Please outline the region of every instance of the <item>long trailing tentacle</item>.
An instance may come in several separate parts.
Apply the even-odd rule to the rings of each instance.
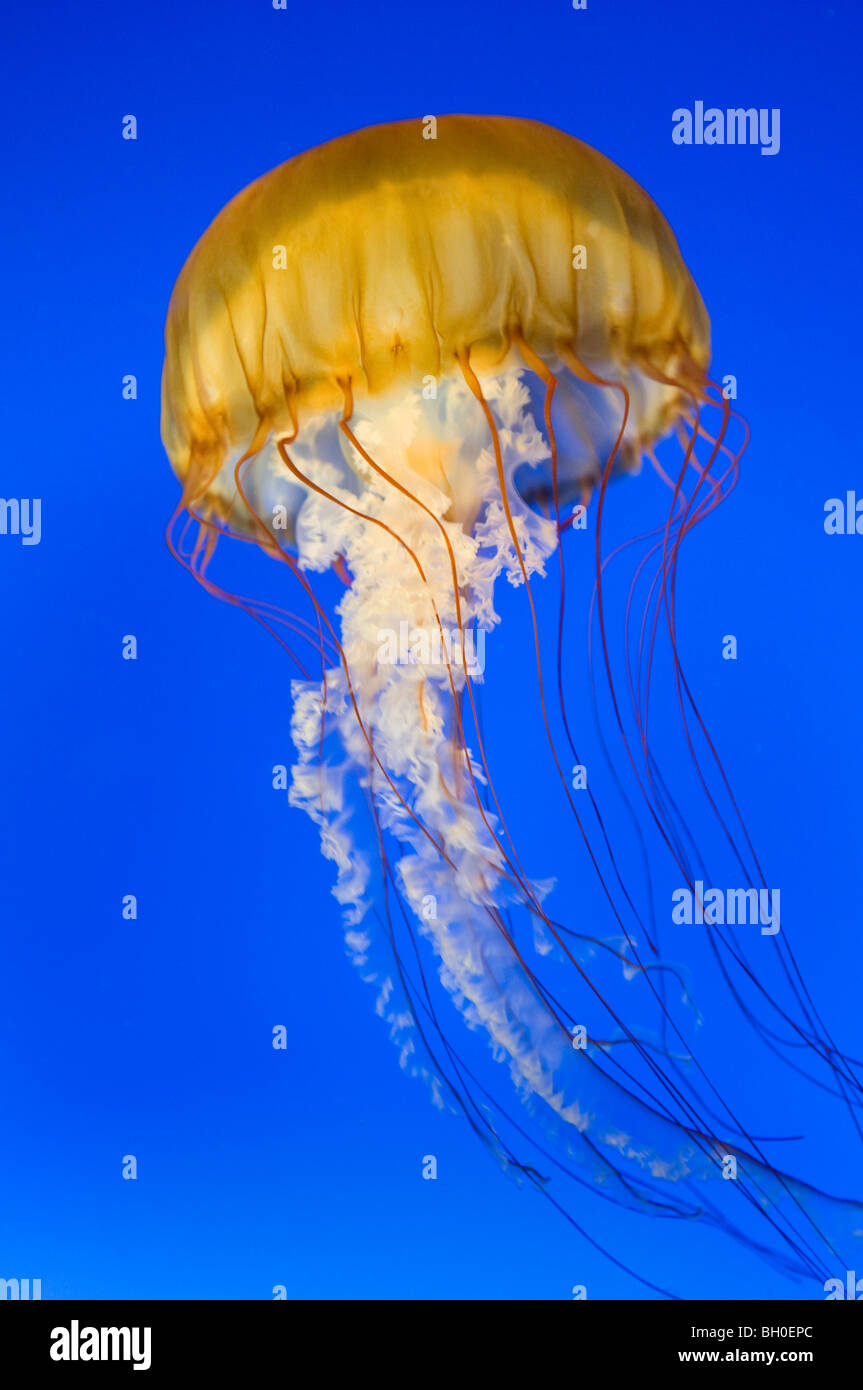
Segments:
[[[714,1221],[783,1265],[823,1276],[822,1250],[839,1257],[807,1208],[822,1196],[777,1171],[698,1061],[669,1010],[665,982],[676,974],[668,962],[643,959],[625,917],[629,914],[647,938],[651,958],[659,946],[624,875],[593,791],[589,799],[614,882],[608,884],[563,772],[547,705],[539,626],[495,416],[466,350],[457,359],[463,382],[485,418],[512,562],[521,573],[533,631],[540,718],[558,779],[626,950],[560,922],[547,912],[517,853],[489,767],[475,690],[466,666],[455,672],[445,642],[444,681],[427,712],[423,683],[411,685],[416,736],[436,757],[440,802],[420,796],[393,767],[388,745],[344,643],[296,559],[256,511],[242,480],[249,450],[234,468],[237,494],[259,530],[263,547],[286,563],[312,605],[312,623],[270,604],[229,594],[207,576],[221,530],[204,521],[192,553],[171,538],[173,552],[211,593],[242,608],[277,637],[279,625],[310,641],[321,659],[320,693],[316,705],[317,817],[325,835],[330,807],[324,785],[325,742],[343,687],[346,715],[360,734],[361,764],[382,873],[384,936],[423,1051],[470,1123],[510,1166],[554,1203],[587,1241],[599,1248],[532,1163],[518,1156],[503,1130],[530,1144],[543,1164],[576,1183],[593,1186],[563,1158],[512,1118],[446,1037],[414,931],[416,894],[404,895],[420,867],[438,883],[458,884],[465,871],[464,844],[453,836],[453,819],[468,810],[478,838],[471,853],[478,890],[451,903],[452,921],[439,927],[435,941],[456,992],[509,1057],[512,1071],[565,1126],[569,1155],[577,1149],[607,1184],[602,1195],[639,1211]],[[687,497],[678,479],[668,521],[635,574],[626,608],[627,649],[633,591],[648,563],[659,560],[641,625],[636,673],[627,666],[627,686],[645,769],[640,773],[616,697],[602,603],[604,575],[612,558],[601,553],[601,524],[609,481],[627,429],[630,407],[627,387],[594,373],[565,345],[560,355],[579,380],[623,394],[622,424],[600,474],[596,508],[595,595],[604,664],[618,726],[633,771],[668,850],[687,872],[685,848],[673,823],[677,813],[646,740],[657,615],[664,610],[677,662],[674,633],[677,554],[682,537],[726,495],[728,478],[736,479],[739,461],[724,442],[726,419],[705,465],[695,463],[694,441],[702,430],[698,417],[685,446],[682,475],[694,468],[698,482]],[[367,470],[382,509],[328,487],[300,467],[290,447],[298,432],[276,438],[278,453],[292,480],[365,534],[379,533],[428,607],[443,640],[446,609],[463,636],[468,587],[452,543],[452,523],[414,486],[377,461],[354,427],[351,382],[345,378],[341,434]],[[618,1030],[618,1036],[604,1037],[591,1027],[588,1052],[575,1053],[569,1037],[581,1011],[539,976],[507,917],[513,902],[541,925],[580,985]],[[638,972],[661,1018],[662,1042],[658,1048],[629,1024],[574,953],[575,942],[600,948]],[[565,737],[576,759],[562,676],[563,590],[558,454],[552,415],[557,379],[516,329],[512,341],[544,386],[543,416],[552,465],[554,542],[561,566],[561,603],[557,655],[557,692]],[[737,1191],[769,1224],[780,1250],[733,1226],[715,1201],[692,1194],[686,1173],[715,1174],[729,1152],[742,1162]],[[599,1116],[617,1103],[646,1138],[619,1158],[612,1127]],[[679,1072],[670,1037],[727,1118],[722,1126],[691,1082]],[[349,586],[345,602],[360,603],[358,571],[347,551],[332,562]],[[685,1154],[677,1188],[644,1168],[678,1165]],[[393,836],[412,849],[393,866],[386,845]],[[445,737],[432,731],[444,693],[448,712]],[[677,687],[681,707],[695,707],[681,667]],[[427,567],[436,550],[443,554],[443,589]],[[711,476],[711,464],[723,451],[731,464],[722,479]],[[484,963],[481,985],[470,961],[477,950]],[[398,941],[399,932],[406,933],[412,969]],[[625,1062],[621,1044],[637,1059],[637,1069]],[[387,508],[406,524],[389,524]],[[394,1009],[389,1014],[394,1032],[400,1029]],[[651,1290],[674,1296],[647,1279]],[[580,1091],[590,1098],[580,1111]]]

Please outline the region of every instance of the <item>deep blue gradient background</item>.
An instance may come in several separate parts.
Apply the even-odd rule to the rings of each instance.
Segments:
[[[863,484],[854,422],[859,373],[859,11],[855,5],[731,0],[720,7],[596,0],[578,14],[566,2],[292,5],[204,2],[21,7],[4,16],[5,171],[2,495],[43,498],[43,540],[37,548],[0,536],[3,607],[0,1049],[0,1276],[42,1277],[44,1296],[268,1298],[277,1283],[294,1296],[566,1298],[578,1282],[594,1297],[642,1297],[641,1287],[580,1241],[546,1204],[502,1176],[459,1118],[434,1111],[422,1086],[406,1077],[343,948],[339,916],[312,824],[270,788],[272,765],[291,762],[288,662],[252,622],[209,599],[171,560],[161,535],[178,491],[159,441],[161,335],[170,289],[191,246],[225,202],[250,180],[300,150],[366,123],[452,111],[532,115],[599,147],[645,186],[669,218],[713,318],[716,373],[734,372],[753,435],[740,486],[687,552],[681,624],[689,670],[793,929],[807,976],[849,1051],[860,1053],[860,539],[824,536],[823,501]],[[710,1232],[695,1239],[585,1199],[579,1216],[612,1249],[693,1296],[814,1296]],[[699,99],[718,106],[781,107],[781,153],[769,159],[753,148],[679,148],[671,142],[671,111]],[[484,703],[491,736],[511,752],[502,774],[509,797],[530,783],[532,765],[514,712],[528,707],[532,669],[511,648],[505,701]],[[765,1131],[785,1132],[799,1090],[762,1087],[743,1050],[730,1070]],[[522,827],[540,875],[568,853],[570,827],[534,813]],[[821,1137],[824,1187],[863,1190],[855,1152]],[[277,598],[282,575],[245,551],[242,558]],[[652,492],[627,482],[633,533]],[[717,656],[725,632],[740,638],[736,666]],[[139,896],[138,922],[120,920],[122,894]],[[420,1180],[420,1157],[438,1155],[439,1181]],[[120,660],[124,633],[138,635],[138,662]],[[121,1157],[138,1156],[138,1182],[121,1181]],[[139,400],[121,400],[123,374],[137,374]],[[124,114],[138,116],[138,142],[120,139]],[[288,1052],[271,1049],[273,1024],[287,1026]]]

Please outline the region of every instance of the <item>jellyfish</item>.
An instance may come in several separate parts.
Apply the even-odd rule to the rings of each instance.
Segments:
[[[711,869],[651,735],[657,703],[676,712],[682,765],[756,902],[768,887],[755,847],[685,671],[677,625],[681,542],[736,486],[748,430],[710,375],[710,319],[668,224],[648,195],[622,170],[578,139],[530,119],[454,115],[364,128],[294,157],[249,185],[226,206],[192,250],[169,301],[162,393],[162,439],[183,491],[167,532],[172,552],[210,594],[244,611],[281,643],[297,671],[291,686],[292,804],[315,822],[343,918],[345,942],[408,1071],[424,1079],[436,1104],[456,1109],[516,1181],[533,1187],[613,1263],[631,1268],[580,1221],[581,1188],[643,1216],[713,1224],[795,1277],[819,1281],[847,1268],[863,1230],[863,1206],[788,1173],[699,1053],[697,999],[686,961],[667,953],[650,888],[651,865],[665,855],[703,915]],[[713,916],[709,957],[743,1026],[804,1084],[820,1089],[860,1135],[860,1063],[840,1049],[800,970],[787,924],[762,939],[784,988],[766,984],[752,945]],[[516,718],[534,721],[551,788],[541,794],[528,767],[519,794],[541,819],[553,791],[556,828],[593,882],[603,909],[586,916],[525,862],[485,739],[482,710],[509,696],[486,677],[483,646],[514,602],[522,606],[520,659],[532,670],[532,699]],[[253,597],[219,584],[213,558],[227,537],[253,545],[278,564],[292,596]],[[610,793],[622,798],[632,828],[622,849],[594,777],[575,787],[583,725],[593,710]],[[646,463],[668,502],[654,529],[607,544],[608,517],[621,518]],[[574,534],[587,528],[590,560],[583,593],[565,580]],[[572,659],[571,614],[588,614],[587,652]],[[653,1293],[675,1297],[643,1272],[630,1270]],[[477,1046],[496,1061],[491,1078],[478,1063]],[[631,845],[643,846],[644,872],[634,871]],[[539,594],[555,585],[552,610]],[[624,563],[629,583],[611,582]]]

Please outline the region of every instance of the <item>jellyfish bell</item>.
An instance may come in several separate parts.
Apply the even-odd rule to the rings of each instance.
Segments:
[[[557,685],[545,666],[531,582],[563,563],[567,504],[595,496],[595,598],[601,647],[624,758],[666,847],[691,885],[700,866],[647,742],[647,706],[657,627],[665,621],[689,749],[699,717],[678,661],[674,597],[680,540],[734,486],[740,455],[728,445],[729,408],[709,379],[708,315],[668,225],[644,190],[611,162],[573,137],[530,120],[450,115],[427,140],[419,120],[361,130],[298,156],[249,185],[218,216],[191,253],[169,302],[162,393],[162,438],[183,493],[168,532],[172,548],[208,589],[244,608],[278,635],[289,629],[316,648],[317,665],[293,686],[292,734],[298,751],[290,799],[316,822],[344,915],[347,944],[409,1069],[425,1075],[436,1098],[456,1104],[503,1161],[562,1206],[537,1161],[562,1180],[585,1174],[624,1207],[722,1224],[763,1252],[768,1243],[728,1219],[714,1180],[733,1157],[743,1206],[769,1221],[777,1259],[820,1273],[825,1256],[811,1248],[863,1228],[860,1209],[827,1197],[779,1172],[691,1055],[700,1085],[679,1079],[683,1036],[660,979],[665,964],[640,953],[630,926],[639,916],[594,796],[581,812],[564,776],[564,745],[576,752],[558,651]],[[477,709],[484,671],[465,657],[468,634],[495,629],[500,577],[523,592],[534,628],[538,719],[577,841],[602,885],[617,945],[603,942],[659,1020],[660,1046],[599,989],[582,923],[562,924],[548,905],[550,885],[526,872],[495,785]],[[635,670],[628,669],[630,733],[611,673],[603,598],[602,516],[610,477],[636,470],[646,455],[669,484],[670,508],[638,568],[652,564]],[[253,542],[293,571],[309,617],[222,591],[209,575],[218,540],[229,535]],[[421,938],[434,954],[443,991],[507,1067],[527,1113],[557,1147],[531,1137],[469,1068],[446,1032],[420,956]],[[764,1000],[855,1106],[860,1080],[804,1004],[799,1018]],[[549,948],[568,971],[569,999],[547,988],[539,969]],[[346,582],[334,611],[317,597],[311,578],[333,568]],[[674,430],[682,437],[679,473],[668,479],[654,451]],[[588,1047],[572,1046],[581,1016],[603,1014],[610,1028],[591,1028]],[[723,969],[751,975],[746,960],[722,940]],[[512,916],[519,912],[537,929],[533,947]],[[184,542],[190,517],[201,529],[191,548]],[[703,422],[708,406],[720,415],[712,435]],[[553,729],[548,711],[559,696],[560,719]]]
[[[478,374],[505,377],[538,360],[559,378],[556,405],[568,428],[560,482],[568,485],[575,470],[606,457],[613,439],[613,411],[588,380],[562,368],[578,361],[600,378],[610,373],[630,391],[630,411],[620,457],[635,459],[680,416],[680,384],[702,384],[709,353],[708,316],[667,224],[643,190],[611,162],[569,135],[529,120],[456,116],[439,119],[436,140],[423,140],[421,123],[408,121],[357,131],[289,160],[245,189],[227,205],[195,247],[180,275],[169,307],[163,387],[163,436],[168,455],[198,513],[258,532],[234,488],[233,466],[239,456],[266,458],[268,443],[343,412],[348,382],[354,411],[390,409],[409,393],[424,403],[411,451],[412,467],[451,493],[452,519],[470,523],[483,505],[475,484],[473,439],[465,441],[452,417],[446,441],[439,438],[451,381],[463,386],[462,361]],[[421,391],[435,383],[438,405]],[[266,493],[279,473],[267,469]],[[302,494],[287,492],[297,510]]]

